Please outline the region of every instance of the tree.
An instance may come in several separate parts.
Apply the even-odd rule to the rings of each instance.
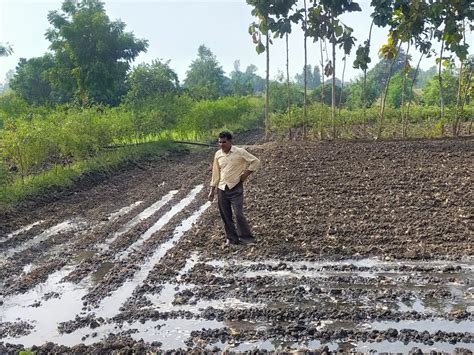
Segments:
[[[252,64],[248,66],[243,73],[240,69],[240,61],[236,60],[234,63],[234,70],[230,74],[230,82],[231,92],[233,95],[242,96],[250,95],[263,92],[265,88],[265,82],[263,78],[256,74],[258,68]]]
[[[436,66],[431,67],[425,71],[426,70],[419,70],[419,72],[417,76],[414,84],[414,88],[419,89],[425,87],[430,80],[436,75],[437,71],[437,70]]]
[[[398,72],[402,70],[404,66],[406,58],[405,50],[401,49],[392,59],[381,56],[379,61],[372,69],[368,70],[367,75],[367,81],[373,83],[377,89],[378,96],[380,96],[386,86],[389,75],[393,75]],[[411,57],[408,58],[411,59]]]
[[[312,64],[308,64],[306,69],[307,77],[307,88],[310,89],[314,89],[320,85],[321,83],[321,77],[319,67],[315,65],[313,69]],[[304,67],[301,74],[296,74],[295,76],[295,80],[298,86],[304,87],[304,76],[305,70]]]
[[[324,104],[329,106],[332,105],[332,99],[331,94],[332,90],[331,86],[327,85],[324,86],[324,93],[322,90],[322,85],[318,86],[313,92],[312,96],[314,100],[319,102],[323,99]],[[347,93],[342,91],[342,86],[335,84],[336,103],[335,101],[336,107],[340,107],[346,102],[347,98]]]
[[[52,27],[46,32],[46,37],[51,43],[50,48],[55,52],[59,70],[55,74],[66,73],[75,79],[74,93],[82,105],[86,105],[91,102],[110,104],[114,105],[119,103],[121,98],[126,92],[125,79],[131,63],[140,52],[146,51],[148,44],[146,40],[136,39],[133,33],[124,31],[126,25],[121,21],[110,21],[105,12],[104,3],[99,0],[65,0],[62,5],[61,11],[50,11],[47,18]]]
[[[136,103],[150,96],[173,94],[179,93],[180,89],[178,77],[176,73],[170,68],[169,63],[171,61],[164,62],[157,60],[153,60],[151,64],[140,64],[129,73],[127,82],[129,87],[129,90],[126,97],[127,101]]]
[[[227,94],[226,90],[224,73],[216,58],[209,48],[202,44],[198,49],[198,58],[193,61],[186,73],[186,77],[184,81],[184,86],[189,92],[192,97],[196,99],[216,99]]]
[[[352,35],[353,29],[345,25],[339,18],[343,14],[347,12],[361,11],[360,7],[357,3],[350,0],[340,0],[336,1],[328,0],[322,0],[310,10],[308,29],[309,33],[315,40],[320,39],[328,39],[332,46],[332,59],[325,68],[325,76],[332,76],[331,91],[331,98],[332,106],[331,115],[333,123],[333,138],[336,138],[335,114],[336,116],[336,85],[335,81],[336,77],[336,46],[343,48],[345,55],[349,54],[354,44],[355,39]]]
[[[283,21],[278,24],[272,16],[282,17],[285,18],[288,14],[289,11],[294,4],[293,0],[289,1],[285,0],[246,0],[247,4],[254,6],[250,13],[254,16],[258,18],[258,22],[251,23],[249,27],[249,33],[252,37],[253,42],[256,46],[256,50],[258,54],[266,52],[266,67],[265,90],[265,110],[264,114],[265,126],[265,134],[268,139],[269,131],[268,132],[269,125],[269,91],[270,81],[269,77],[270,73],[270,45],[272,42],[269,37],[272,32],[276,33],[281,25],[282,26],[287,28],[292,25],[287,21]],[[262,42],[262,34],[265,38],[265,46]],[[281,33],[288,32],[286,29],[279,32]]]
[[[55,65],[53,56],[50,54],[46,54],[42,57],[27,59],[21,58],[16,70],[15,76],[11,79],[10,84],[11,89],[15,91],[18,95],[30,104],[37,105],[42,105],[51,103],[51,94],[52,90],[48,76],[48,72]]]
[[[442,80],[444,88],[444,101],[445,105],[450,106],[456,106],[458,87],[458,82],[459,78],[453,66],[449,66],[449,67],[442,71]],[[440,82],[438,77],[434,76],[427,84],[422,91],[422,100],[424,104],[436,106],[439,104],[439,88]]]
[[[270,112],[287,112],[288,109],[286,96],[288,92],[287,82],[270,81],[270,93],[269,104]],[[303,95],[300,90],[294,83],[290,83],[290,98],[292,105],[300,107],[304,105],[304,99]]]
[[[12,54],[13,52],[12,46],[8,43],[4,44],[0,43],[0,57],[8,56]]]
[[[347,87],[347,100],[346,102],[349,109],[364,108],[364,125],[366,122],[365,108],[371,107],[376,101],[380,94],[379,89],[377,83],[373,80],[367,80],[363,77],[351,81]]]

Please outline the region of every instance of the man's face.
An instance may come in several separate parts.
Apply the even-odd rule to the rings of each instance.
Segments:
[[[230,149],[232,144],[231,141],[226,138],[219,138],[218,141],[219,146],[224,152],[228,152]]]

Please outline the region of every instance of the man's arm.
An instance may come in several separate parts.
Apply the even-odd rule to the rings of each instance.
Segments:
[[[213,201],[214,199],[216,186],[218,185],[220,178],[220,171],[216,156],[215,158],[214,156],[212,171],[212,175],[211,179],[210,188],[208,196],[209,201]]]
[[[240,181],[243,182],[247,179],[250,174],[258,169],[260,165],[260,160],[256,157],[247,151],[247,150],[243,149],[242,152],[242,157],[248,164],[248,165],[247,169],[243,172],[241,176]]]

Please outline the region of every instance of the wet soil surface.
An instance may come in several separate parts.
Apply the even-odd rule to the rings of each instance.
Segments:
[[[247,145],[248,150],[262,159],[262,168],[245,183],[245,203],[248,219],[258,242],[253,245],[227,245],[216,202],[206,202],[213,149],[173,154],[120,171],[114,177],[83,185],[41,201],[34,201],[0,216],[0,353],[14,353],[26,348],[41,353],[99,353],[192,350],[243,352],[277,352],[310,350],[316,353],[333,352],[471,353],[474,349],[474,184],[474,139],[375,142],[273,142]]]

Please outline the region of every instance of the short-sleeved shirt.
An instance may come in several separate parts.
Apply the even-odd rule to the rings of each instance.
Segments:
[[[230,152],[226,153],[221,149],[216,152],[214,157],[211,182],[210,187],[217,187],[224,191],[226,186],[231,189],[237,185],[240,181],[241,176],[245,170],[256,171],[260,164],[260,160],[246,150],[242,148],[234,146],[231,146]]]

